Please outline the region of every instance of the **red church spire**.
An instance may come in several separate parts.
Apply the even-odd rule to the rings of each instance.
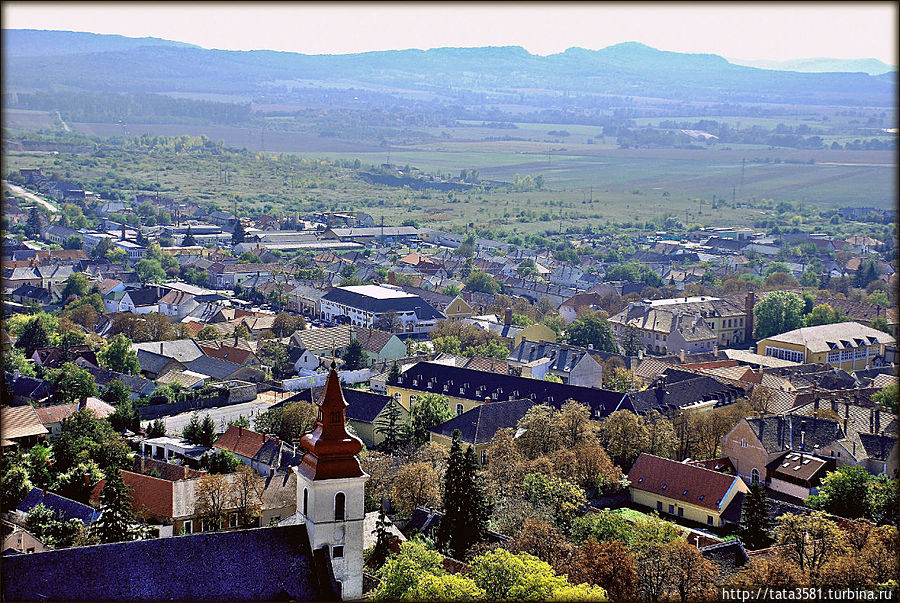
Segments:
[[[361,440],[347,432],[345,420],[345,409],[347,405],[342,392],[339,378],[333,361],[324,390],[317,403],[318,409],[317,423],[315,429],[301,438],[301,445],[306,450],[298,470],[311,480],[337,479],[363,476],[363,472],[356,457],[363,447]]]

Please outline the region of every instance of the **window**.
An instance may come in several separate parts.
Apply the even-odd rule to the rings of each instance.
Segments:
[[[713,518],[711,515],[707,515],[707,524],[709,525],[713,525]]]
[[[684,513],[684,509],[680,507],[678,509],[678,515],[679,517],[683,517]]]
[[[834,352],[829,352],[827,355],[827,362],[831,363],[834,362],[838,362],[840,359],[840,353],[841,352],[838,351]]]
[[[338,596],[342,599],[343,590],[342,587],[342,581],[336,580],[337,592]]]
[[[308,516],[308,489],[304,487],[303,496],[303,514],[307,516]]]
[[[854,351],[853,349],[849,349],[847,350],[843,350],[841,353],[841,360],[852,360],[854,357]]]
[[[742,438],[740,441],[740,446],[743,447],[747,447],[747,444],[746,439]]]
[[[456,412],[457,416],[461,415],[464,411],[464,407],[463,404],[459,403],[456,406]]]
[[[663,508],[663,504],[661,501],[657,501],[657,506],[656,504],[657,511],[662,512]]]
[[[486,464],[486,450],[482,450],[481,455],[481,462],[483,465]]]
[[[238,514],[236,513],[232,513],[230,517],[229,523],[229,527],[234,528],[238,527]]]
[[[182,532],[185,534],[189,534],[193,533],[193,525],[192,520],[186,520],[183,524],[182,528]]]
[[[332,557],[336,559],[337,558],[343,558],[344,548],[343,546],[334,546],[333,548],[333,552]]]
[[[668,513],[670,514],[674,514],[675,510],[675,509],[674,505],[670,504],[668,506]]]
[[[343,492],[339,492],[335,495],[334,504],[334,521],[343,521],[345,518],[345,495]]]
[[[752,483],[758,483],[760,480],[760,473],[757,468],[753,468],[751,472],[751,479]]]

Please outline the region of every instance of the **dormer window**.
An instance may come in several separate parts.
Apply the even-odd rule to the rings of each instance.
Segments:
[[[683,496],[686,495],[687,495],[688,491],[689,490],[685,489],[682,494]]]
[[[666,490],[667,488],[667,484],[663,484],[662,486],[662,490]]]

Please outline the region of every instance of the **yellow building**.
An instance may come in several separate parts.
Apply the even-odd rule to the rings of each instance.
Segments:
[[[664,458],[642,453],[634,464],[628,476],[631,501],[659,512],[712,527],[723,527],[727,522],[736,524],[740,521],[742,496],[736,500],[737,493],[746,493],[750,490],[739,476],[731,475]]]
[[[499,429],[508,428],[515,429],[517,422],[536,404],[530,400],[515,400],[511,401],[501,401],[484,404],[429,430],[430,441],[437,444],[449,452],[452,442],[453,433],[459,429],[464,450],[467,445],[473,446],[476,457],[482,465],[486,463],[488,452],[495,434]]]
[[[470,317],[474,315],[474,309],[468,302],[459,295],[457,295],[447,306],[444,312],[449,321],[455,321]]]
[[[885,350],[885,344],[895,343],[895,339],[891,335],[855,322],[845,322],[797,329],[761,340],[757,343],[757,353],[794,362],[824,364],[850,372],[865,369],[872,365],[876,358],[883,359]]]

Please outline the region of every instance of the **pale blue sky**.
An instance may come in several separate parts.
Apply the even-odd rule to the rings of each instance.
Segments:
[[[151,36],[197,44],[204,47],[241,50],[268,49],[318,54],[451,46],[519,45],[536,54],[552,54],[573,46],[595,49],[625,41],[639,41],[662,50],[715,53],[729,58],[783,60],[814,57],[851,58],[875,58],[892,65],[897,65],[898,2],[796,3],[574,3],[570,4],[378,3],[96,3],[8,2],[3,3],[4,28],[57,29],[118,34],[135,37]]]

